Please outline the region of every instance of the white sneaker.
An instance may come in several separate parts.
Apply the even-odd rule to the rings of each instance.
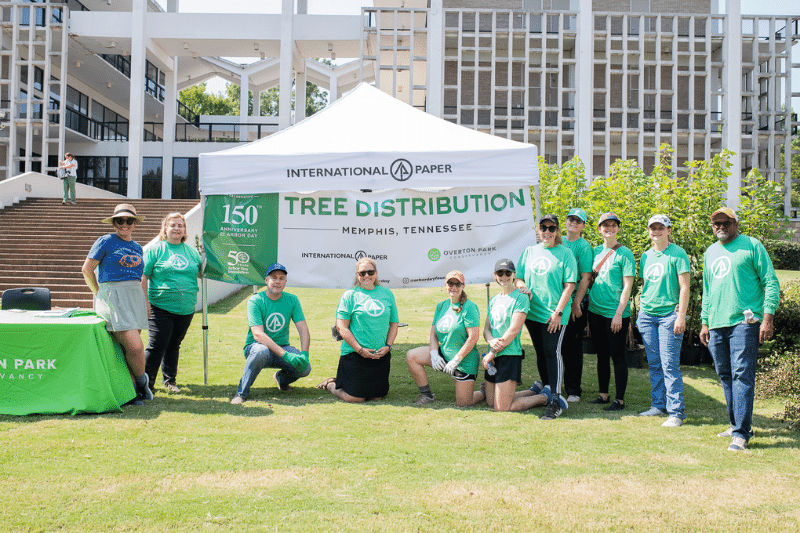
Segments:
[[[748,442],[744,439],[740,437],[733,437],[728,449],[730,451],[742,451],[747,448]]]
[[[676,416],[669,416],[669,417],[666,421],[662,423],[662,427],[679,427],[683,425],[684,421],[680,418]]]
[[[567,402],[574,403],[576,403],[580,401],[580,396],[576,395],[569,395],[567,399]]]
[[[732,429],[730,426],[728,429],[724,431],[717,434],[717,437],[724,438],[732,438]]]

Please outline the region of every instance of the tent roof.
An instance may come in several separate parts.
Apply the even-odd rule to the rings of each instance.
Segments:
[[[521,143],[486,134],[453,124],[416,109],[365,83],[316,114],[289,128],[266,138],[227,150],[200,155],[200,189],[203,194],[237,194],[293,191],[410,188],[500,185],[535,185],[538,177],[537,149],[535,145]]]

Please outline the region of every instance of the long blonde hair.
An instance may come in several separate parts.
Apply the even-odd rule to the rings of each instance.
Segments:
[[[184,233],[181,240],[182,243],[186,241],[187,237],[186,224],[186,220],[183,214],[177,212],[173,212],[168,214],[163,220],[161,229],[158,237],[161,240],[166,240],[167,238],[166,232],[169,224],[169,221],[175,218],[179,218],[183,222],[184,226]]]
[[[356,287],[356,286],[361,287],[360,277],[359,279],[358,273],[361,269],[361,266],[365,264],[370,264],[375,271],[376,275],[375,284],[376,286],[380,285],[377,266],[374,260],[368,257],[364,257],[359,259],[356,265],[356,274],[353,286]]]

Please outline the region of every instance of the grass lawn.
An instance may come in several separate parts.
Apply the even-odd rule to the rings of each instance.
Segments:
[[[625,411],[610,414],[587,402],[598,394],[594,356],[586,356],[583,398],[555,421],[541,422],[542,408],[526,413],[495,413],[485,406],[456,409],[451,378],[440,373],[430,377],[437,402],[419,409],[411,405],[417,391],[404,362],[405,350],[426,343],[435,303],[445,298],[444,288],[395,291],[404,327],[395,341],[390,394],[384,401],[359,405],[344,404],[313,386],[335,373],[339,347],[329,336],[341,290],[287,289],[301,298],[312,335],[312,375],[297,382],[293,391],[279,392],[268,369],[260,375],[245,405],[229,405],[242,373],[248,289],[211,308],[209,316],[209,385],[203,385],[201,317],[198,313],[183,344],[179,376],[180,394],[167,395],[162,388],[147,406],[104,415],[0,417],[0,531],[490,531],[790,531],[800,529],[800,436],[771,417],[783,408],[779,401],[756,401],[755,436],[746,452],[727,452],[728,441],[714,436],[728,426],[721,389],[711,366],[684,367],[688,425],[673,430],[660,427],[662,420],[635,416],[650,406],[647,369],[631,369]],[[485,314],[486,287],[470,286],[467,291]],[[522,368],[525,387],[535,378],[535,356],[529,355]],[[525,333],[523,343],[528,355],[534,352]]]

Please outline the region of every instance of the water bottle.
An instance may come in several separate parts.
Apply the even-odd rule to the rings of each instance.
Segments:
[[[487,370],[486,371],[490,376],[494,376],[496,374],[497,370],[495,366],[493,361],[489,361],[487,366],[488,366]]]

